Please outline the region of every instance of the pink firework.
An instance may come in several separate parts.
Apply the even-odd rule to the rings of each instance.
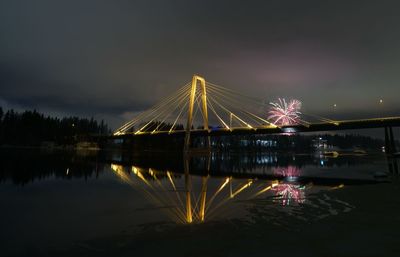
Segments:
[[[301,172],[302,171],[298,168],[294,166],[289,166],[285,167],[273,168],[273,171],[274,175],[278,176],[289,177],[299,177]]]
[[[300,116],[301,112],[299,111],[301,107],[301,103],[299,100],[293,99],[292,99],[288,102],[283,98],[278,98],[278,102],[270,102],[271,107],[268,118],[270,120],[272,120],[273,124],[280,126],[298,124],[300,120]]]
[[[272,190],[276,192],[276,196],[281,200],[283,206],[284,205],[289,205],[293,202],[297,203],[304,203],[305,199],[305,196],[304,187],[297,185],[287,183],[285,184],[279,184],[273,187]]]

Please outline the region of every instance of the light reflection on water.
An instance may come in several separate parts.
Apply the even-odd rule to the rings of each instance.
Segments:
[[[369,184],[378,182],[371,173],[352,175],[336,173],[326,175],[330,170],[316,172],[312,170],[305,174],[300,166],[295,166],[296,160],[295,156],[290,157],[290,163],[286,163],[286,166],[278,166],[278,156],[274,153],[274,157],[250,156],[239,157],[239,164],[232,165],[232,160],[237,161],[238,156],[225,158],[217,158],[213,156],[189,157],[183,158],[183,170],[176,172],[172,170],[155,169],[143,166],[126,166],[111,162],[111,170],[124,182],[128,184],[134,189],[142,193],[151,203],[160,208],[173,222],[182,224],[199,223],[215,220],[238,218],[242,218],[247,215],[246,210],[255,202],[261,199],[271,199],[266,206],[280,205],[282,209],[288,206],[300,206],[308,203],[315,208],[319,204],[321,209],[325,208],[323,200],[318,199],[319,203],[307,200],[309,194],[316,195],[317,192],[344,188],[344,183],[355,184]],[[328,165],[329,160],[323,156],[324,161],[311,159],[317,168],[324,165]],[[320,217],[338,213],[336,210],[327,209],[327,214],[321,214]],[[249,167],[246,174],[240,167],[243,165]],[[350,204],[343,202],[341,203],[347,206],[344,210],[348,211]],[[266,168],[267,164],[275,164],[276,166]],[[303,161],[303,165],[307,166],[307,161]],[[220,172],[213,173],[216,169]],[[298,158],[298,162],[302,159]]]
[[[302,225],[353,211],[357,207],[358,199],[338,197],[335,192],[344,192],[348,189],[368,185],[379,185],[392,179],[384,156],[362,156],[348,155],[331,158],[327,156],[310,154],[247,153],[233,154],[216,154],[186,158],[181,156],[159,155],[136,156],[115,152],[86,153],[82,155],[72,152],[41,153],[37,151],[8,151],[1,154],[0,181],[0,203],[3,208],[0,217],[1,227],[0,238],[8,247],[5,252],[11,254],[18,252],[21,246],[40,244],[36,231],[41,231],[41,237],[56,245],[69,244],[99,236],[118,234],[122,230],[140,227],[158,234],[158,224],[186,228],[190,224],[209,229],[208,225],[220,224],[227,221],[238,221],[247,226],[261,228],[271,225],[290,230],[298,224]]]

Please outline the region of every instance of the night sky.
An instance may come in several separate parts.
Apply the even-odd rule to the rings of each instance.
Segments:
[[[330,117],[350,118],[400,114],[400,28],[399,1],[264,1],[149,1],[64,1],[14,0],[0,2],[0,105],[4,108],[35,109],[50,114],[105,118],[114,128],[135,113],[151,106],[189,81],[194,73],[204,76],[208,81],[268,100],[278,97],[294,97],[302,100],[304,108],[308,111]],[[337,104],[337,110],[333,114],[333,104]],[[383,106],[378,105],[380,98],[384,100]]]

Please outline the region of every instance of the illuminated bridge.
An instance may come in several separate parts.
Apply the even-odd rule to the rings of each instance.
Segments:
[[[266,134],[291,134],[303,132],[316,132],[374,128],[385,128],[386,152],[391,153],[396,152],[392,127],[400,127],[400,117],[388,117],[352,120],[333,120],[316,115],[300,111],[301,103],[298,101],[288,102],[284,99],[279,99],[278,103],[266,103],[260,99],[248,96],[232,90],[212,83],[206,82],[204,78],[194,75],[191,81],[156,105],[138,115],[115,131],[112,137],[124,139],[142,137],[184,137],[184,150],[189,151],[191,143],[191,136],[200,136],[208,138],[212,136]]]

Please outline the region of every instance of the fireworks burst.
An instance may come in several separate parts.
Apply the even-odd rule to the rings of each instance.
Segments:
[[[275,125],[282,126],[288,125],[299,124],[300,120],[300,116],[301,112],[299,111],[301,107],[301,103],[299,100],[293,99],[292,99],[288,102],[283,98],[278,98],[278,102],[270,102],[271,108],[269,112],[268,120],[272,120],[272,121]]]
[[[297,185],[286,183],[284,184],[279,184],[273,187],[272,190],[275,191],[277,197],[283,205],[289,205],[293,202],[298,203],[296,204],[303,203],[304,203],[305,199],[305,196],[304,187]]]
[[[298,168],[294,166],[286,166],[288,167],[273,168],[273,171],[274,175],[278,176],[289,177],[299,177],[301,173],[301,170]]]

